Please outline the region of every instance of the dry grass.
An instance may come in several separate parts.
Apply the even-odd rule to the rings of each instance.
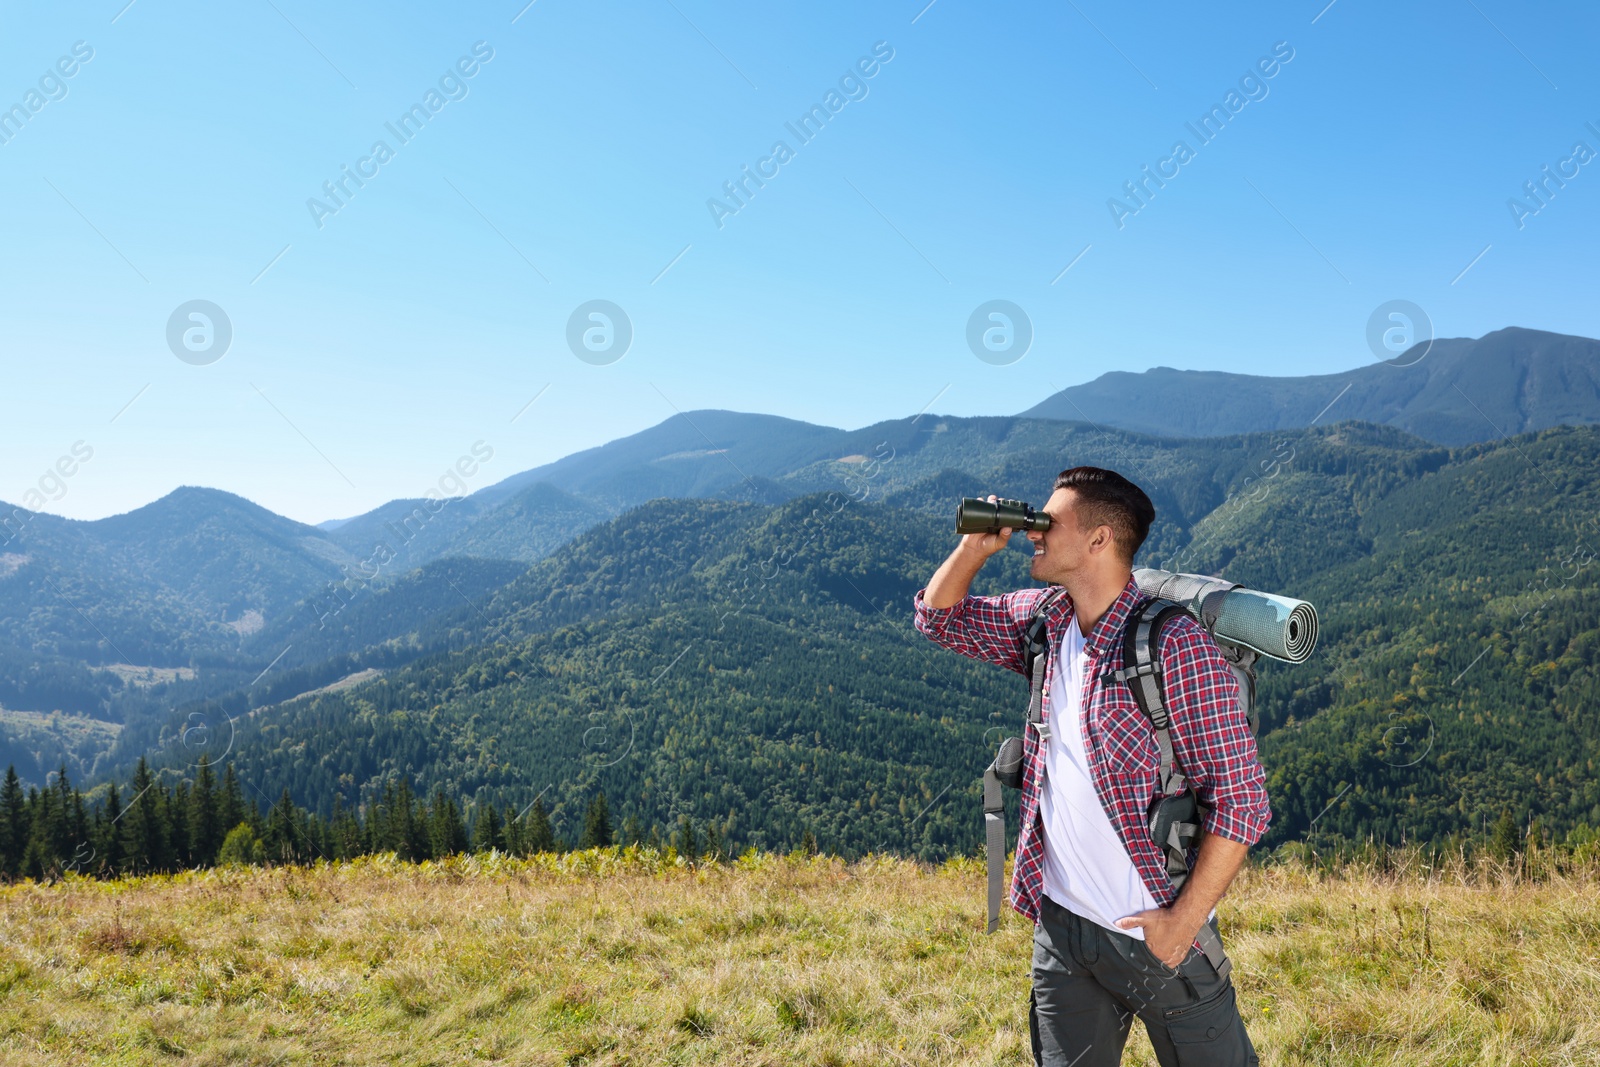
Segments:
[[[982,868],[970,860],[935,868],[906,861],[751,857],[731,866],[689,870],[650,854],[599,852],[516,860],[490,856],[411,866],[384,857],[309,869],[222,870],[108,883],[83,880],[0,889],[0,1062],[14,1064],[462,1064],[1028,1064],[1026,1005],[1031,926],[1012,913],[993,938],[981,934]],[[1389,871],[1350,865],[1332,874],[1296,864],[1246,868],[1219,909],[1247,1025],[1266,1065],[1390,1064],[1410,1066],[1600,1064],[1600,864],[1592,860],[1530,879],[1491,869],[1426,871],[1411,861]],[[1123,1062],[1155,1063],[1138,1023]]]

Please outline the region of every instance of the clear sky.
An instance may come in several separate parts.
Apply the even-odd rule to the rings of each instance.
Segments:
[[[1427,310],[1438,336],[1477,336],[1509,324],[1600,337],[1595,265],[1600,167],[1573,146],[1600,151],[1595,5],[1497,0],[1127,5],[1104,0],[729,4],[690,0],[315,4],[303,0],[26,2],[0,13],[0,109],[0,184],[5,206],[0,267],[0,500],[16,503],[78,445],[45,510],[86,519],[128,510],[186,484],[226,488],[299,520],[321,521],[422,492],[478,441],[494,449],[472,488],[701,407],[759,411],[848,428],[916,413],[1009,414],[1105,371],[1165,366],[1271,374],[1326,373],[1368,362],[1367,318],[1383,302],[1406,298]],[[967,343],[968,317],[989,300],[1011,300],[1032,322],[1031,349],[1011,362],[979,360]],[[605,319],[580,321],[579,359],[567,339],[573,311],[596,299],[623,309],[633,336],[620,360],[583,348],[606,343]],[[217,323],[173,313],[196,299],[221,308],[233,336],[217,360]],[[1217,104],[1207,141],[1192,129]]]

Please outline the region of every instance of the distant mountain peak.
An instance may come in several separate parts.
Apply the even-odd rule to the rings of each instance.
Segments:
[[[1438,444],[1461,445],[1563,425],[1600,423],[1600,340],[1510,325],[1476,338],[1438,338],[1421,353],[1415,346],[1393,364],[1376,360],[1344,371],[1308,376],[1267,376],[1157,366],[1142,373],[1115,371],[1061,391],[1020,414],[1027,417],[1082,421],[1162,436],[1201,437],[1289,429],[1354,419],[1391,425]]]

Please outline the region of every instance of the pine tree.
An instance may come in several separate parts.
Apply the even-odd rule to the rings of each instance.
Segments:
[[[258,800],[251,796],[242,821],[248,824],[257,839],[263,838],[266,830],[266,821],[261,812]]]
[[[111,827],[106,811],[108,804],[96,805],[90,816],[89,823],[88,843],[75,854],[71,866],[81,874],[87,876],[105,876],[111,873],[105,858],[104,849]]]
[[[217,803],[219,835],[224,835],[246,819],[246,812],[240,783],[236,775],[233,764],[229,762],[225,768],[221,793]]]
[[[361,809],[362,852],[367,855],[375,855],[383,851],[379,827],[381,822],[381,803],[375,799],[368,799]]]
[[[330,831],[330,853],[335,859],[347,860],[359,855],[363,850],[362,831],[353,814],[344,807],[342,794],[335,793],[334,807]]]
[[[129,800],[122,819],[122,842],[128,870],[135,873],[144,873],[161,869],[167,846],[167,828],[161,817],[163,812],[156,804],[157,786],[145,758],[141,756],[136,766],[130,788],[132,795]]]
[[[414,861],[430,858],[431,846],[425,818],[418,809],[413,792],[408,779],[402,778],[395,793],[393,812],[394,847],[398,857],[405,860]]]
[[[611,846],[613,837],[613,830],[604,791],[598,791],[592,799],[586,814],[584,830],[579,845],[580,849]]]
[[[80,874],[92,874],[95,852],[91,835],[91,824],[83,796],[76,788],[68,788],[64,765],[60,772],[59,786],[62,800],[65,836],[60,854],[65,867]]]
[[[1521,848],[1521,841],[1515,821],[1508,811],[1503,810],[1500,816],[1496,821],[1491,831],[1491,842],[1490,846],[1492,854],[1502,861],[1509,861]]]
[[[183,869],[194,865],[191,846],[192,842],[190,826],[191,800],[191,790],[188,781],[180,781],[171,793],[165,798],[167,806],[167,816],[170,828],[170,861],[172,869]]]
[[[396,788],[393,779],[385,779],[378,801],[372,807],[369,817],[369,837],[373,854],[394,851],[398,855],[400,851],[400,842],[395,824]]]
[[[484,852],[494,849],[504,850],[503,822],[493,803],[491,802],[484,805],[475,822],[471,845],[473,852]]]
[[[528,854],[557,851],[552,827],[548,815],[541,798],[536,798],[526,820],[523,836],[523,846]]]
[[[268,862],[275,864],[288,864],[296,862],[298,855],[293,801],[286,786],[271,809],[267,819],[266,833],[262,840]]]
[[[306,809],[295,808],[297,823],[301,828],[301,839],[303,843],[302,862],[312,862],[319,858],[329,858],[331,844],[328,825],[316,813]]]
[[[17,877],[21,872],[23,856],[30,834],[25,794],[15,768],[12,764],[8,769],[0,789],[0,876],[10,879]]]
[[[113,781],[108,787],[106,800],[97,813],[99,818],[98,831],[94,836],[95,860],[95,870],[106,876],[114,876],[124,870],[127,857],[123,854],[120,823],[122,812],[120,793]]]
[[[158,773],[154,780],[154,786],[144,799],[154,813],[154,817],[161,827],[162,851],[152,864],[162,871],[175,871],[179,864],[178,852],[180,844],[173,827],[174,808],[172,790],[168,788],[162,775]],[[181,842],[186,849],[187,840]]]
[[[461,810],[450,797],[445,797],[444,785],[434,785],[434,801],[427,816],[427,825],[434,850],[434,858],[438,859],[467,851],[467,827],[461,820]]]
[[[197,767],[194,786],[189,796],[190,806],[188,822],[191,861],[197,866],[209,866],[213,864],[225,830],[221,822],[215,776],[207,754],[202,753]]]
[[[630,813],[624,820],[621,833],[622,844],[635,846],[640,845],[642,836],[642,824],[636,813]]]
[[[523,841],[525,820],[508,814],[502,832],[507,853],[514,856],[523,856],[527,854]]]
[[[693,823],[689,816],[681,813],[678,827],[673,843],[679,855],[692,862],[699,857],[699,847]]]
[[[803,834],[800,846],[800,850],[807,856],[815,856],[818,852],[818,845],[815,837],[811,829],[807,827]]]
[[[30,790],[29,798],[31,831],[23,862],[23,875],[38,880],[53,879],[59,872],[62,840],[65,834],[64,821],[56,788],[49,787],[43,790]]]
[[[705,834],[705,852],[708,858],[714,863],[721,859],[722,843],[717,821],[713,819],[708,819]]]

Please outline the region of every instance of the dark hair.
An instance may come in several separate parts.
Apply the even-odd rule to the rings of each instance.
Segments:
[[[1130,563],[1146,538],[1155,516],[1155,509],[1147,495],[1136,485],[1117,472],[1092,466],[1078,466],[1061,472],[1055,480],[1054,489],[1073,489],[1077,499],[1077,510],[1082,526],[1087,529],[1103,525],[1111,526],[1117,544],[1124,554],[1124,561]]]

